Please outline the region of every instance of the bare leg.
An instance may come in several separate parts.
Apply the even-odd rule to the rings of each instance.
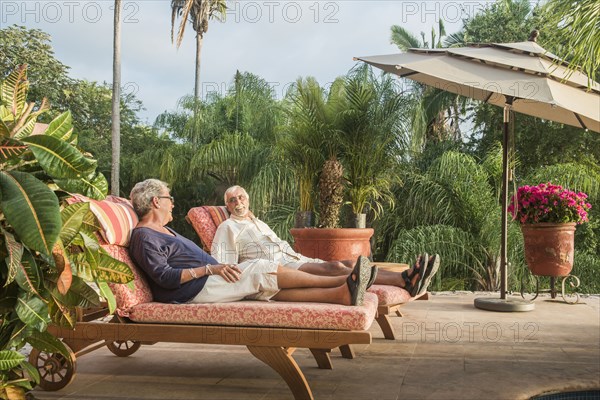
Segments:
[[[352,271],[349,271],[345,276],[322,276],[295,269],[282,266],[278,266],[277,273],[278,287],[281,289],[304,288],[331,288],[340,286],[345,284],[348,274]]]
[[[313,288],[291,289],[281,289],[272,299],[277,301],[298,302],[313,302],[330,303],[346,305],[351,305],[351,300],[350,293],[347,285],[345,283],[344,285],[332,288]]]
[[[334,262],[312,263],[306,263],[300,266],[298,270],[306,272],[312,274],[324,276],[345,276],[349,275],[352,270],[354,266],[353,264],[351,267],[346,266],[344,262],[332,261]]]
[[[351,297],[349,289],[346,283],[347,276],[336,277],[315,275],[302,271],[280,266],[277,271],[278,286],[281,290],[272,299],[278,301],[301,302],[318,302],[340,304],[347,305],[351,305]]]
[[[389,285],[401,287],[401,288],[405,286],[404,280],[401,275],[401,272],[387,271],[380,268],[378,271],[374,284],[385,285]]]

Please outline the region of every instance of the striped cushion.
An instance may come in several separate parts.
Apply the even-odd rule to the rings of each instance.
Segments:
[[[93,200],[81,195],[76,195],[68,202],[89,202],[91,211],[93,212],[102,228],[100,234],[107,244],[115,244],[121,246],[128,246],[132,231],[138,223],[138,218],[130,202],[126,199],[114,196],[107,196],[104,201]]]
[[[200,238],[205,251],[210,252],[212,242],[218,226],[230,216],[225,206],[202,206],[200,207],[195,207],[189,210],[187,215],[187,219],[194,229]]]

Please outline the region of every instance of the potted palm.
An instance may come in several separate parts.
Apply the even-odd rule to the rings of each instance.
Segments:
[[[336,260],[354,259],[361,255],[367,256],[371,255],[370,239],[375,231],[370,228],[339,228],[339,216],[344,197],[344,180],[343,176],[344,170],[342,165],[334,154],[324,164],[319,178],[320,220],[319,229],[292,229],[291,233],[295,240],[295,249],[304,255],[329,261]]]
[[[526,264],[534,275],[557,277],[569,275],[573,266],[574,252],[574,235],[576,225],[588,221],[588,212],[592,205],[586,202],[587,195],[581,192],[577,193],[549,182],[533,186],[525,186],[519,187],[516,194],[512,198],[508,211],[512,213],[513,217],[520,222],[524,240]]]
[[[394,171],[401,156],[402,130],[402,114],[405,109],[404,98],[399,95],[393,77],[386,75],[376,78],[368,65],[362,65],[350,73],[345,84],[345,93],[341,98],[338,125],[340,132],[340,146],[348,182],[348,200],[354,216],[355,227],[366,228],[366,216],[368,212],[373,220],[379,217],[385,203],[393,206],[394,198],[391,192],[391,186],[400,180]]]

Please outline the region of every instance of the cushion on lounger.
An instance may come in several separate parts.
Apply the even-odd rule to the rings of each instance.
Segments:
[[[367,330],[371,325],[378,306],[377,297],[371,293],[366,293],[363,306],[358,307],[319,303],[308,303],[245,301],[228,303],[202,304],[170,304],[152,303],[140,304],[132,308],[129,314],[130,319],[137,322],[185,324],[197,324],[239,326],[281,327],[315,329],[358,330]]]
[[[200,238],[203,246],[204,250],[210,253],[213,239],[218,226],[230,216],[225,206],[203,206],[192,208],[188,211],[187,218]]]
[[[370,292],[376,294],[381,305],[393,305],[408,302],[411,298],[409,293],[404,289],[396,286],[384,285],[380,285],[374,284],[367,290]]]
[[[117,314],[123,317],[128,317],[130,312],[133,307],[139,304],[152,302],[153,299],[151,290],[144,276],[130,258],[127,247],[115,245],[102,244],[102,247],[114,258],[127,264],[130,268],[134,275],[133,290],[129,287],[133,284],[121,284],[109,283],[111,290],[115,296],[117,307]]]

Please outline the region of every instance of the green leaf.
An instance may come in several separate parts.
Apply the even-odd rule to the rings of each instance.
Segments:
[[[89,263],[84,252],[80,252],[71,256],[72,264],[72,271],[73,275],[79,277],[84,280],[90,282],[95,280],[95,276]],[[76,242],[81,242],[81,245],[83,245],[83,240],[79,238]],[[75,243],[76,241],[72,242]]]
[[[0,163],[3,163],[9,160],[18,158],[22,153],[26,151],[27,147],[20,142],[16,140],[7,137],[0,141]],[[0,137],[4,136],[3,132],[2,125],[0,125]]]
[[[108,191],[108,183],[103,175],[99,172],[95,172],[84,178],[76,179],[56,179],[54,180],[57,185],[68,192],[82,194],[90,198],[101,200],[105,198]]]
[[[4,287],[6,286],[14,280],[20,265],[21,259],[23,252],[23,246],[20,242],[16,241],[13,235],[0,227],[0,231],[5,237],[6,248],[8,252],[8,256],[4,259],[8,268],[8,273]]]
[[[31,335],[26,338],[26,341],[33,347],[39,350],[44,351],[50,353],[59,353],[63,355],[67,358],[70,358],[69,352],[63,342],[52,335],[46,331],[42,332],[34,331]]]
[[[36,261],[32,254],[26,249],[23,254],[22,259],[16,274],[16,281],[20,288],[25,291],[34,294],[39,295],[38,290],[40,289],[42,278],[42,273],[36,262]]]
[[[0,170],[0,206],[8,222],[14,229],[21,241],[30,248],[50,256],[53,245],[58,238],[61,227],[60,211],[56,195],[43,183],[30,174],[17,171],[4,172]]]
[[[18,286],[13,284],[7,287],[0,287],[0,315],[9,313],[14,310],[18,288]]]
[[[79,150],[68,143],[55,137],[44,135],[36,135],[22,139],[23,142],[28,144],[42,168],[51,176],[58,179],[81,179],[93,173],[97,165],[97,161],[92,159],[86,158]]]
[[[100,303],[98,293],[93,289],[82,279],[75,276],[71,285],[70,289],[66,294],[62,294],[57,290],[54,277],[48,279],[52,284],[47,286],[51,286],[50,290],[54,298],[62,304],[69,307],[81,307],[86,308],[98,306]]]
[[[36,385],[39,384],[40,380],[40,375],[37,369],[27,361],[22,361],[21,366],[26,373],[30,378],[30,379],[34,381]],[[32,390],[33,389],[30,384],[28,390]]]
[[[89,211],[90,207],[88,202],[82,202],[69,205],[61,211],[62,227],[60,234],[60,239],[65,247],[69,245],[81,228],[85,217]]]
[[[73,307],[69,307],[61,304],[54,299],[48,305],[48,311],[50,315],[52,321],[59,326],[73,328],[76,322],[77,318],[75,310]]]
[[[45,302],[36,296],[32,296],[24,292],[20,292],[18,298],[15,310],[20,319],[26,324],[40,331],[44,331],[47,327],[49,321],[48,312],[48,307]]]
[[[54,119],[49,125],[45,132],[45,135],[51,136],[68,142],[71,137],[73,130],[72,123],[72,119],[70,111],[66,111]]]
[[[133,280],[135,278],[128,265],[112,257],[102,248],[94,249],[92,245],[86,242],[86,257],[95,274],[97,280],[102,281],[125,284]]]
[[[0,370],[7,371],[19,366],[20,363],[25,360],[25,356],[16,351],[8,350],[2,350],[0,353]]]
[[[26,66],[22,65],[11,72],[8,77],[6,77],[1,86],[0,91],[0,95],[4,104],[9,108],[10,112],[14,115],[19,116],[25,107],[26,97],[28,88],[27,71]]]
[[[98,287],[100,291],[102,296],[106,299],[109,309],[109,313],[112,314],[115,312],[116,308],[116,300],[109,286],[106,282],[102,281],[98,282]]]

